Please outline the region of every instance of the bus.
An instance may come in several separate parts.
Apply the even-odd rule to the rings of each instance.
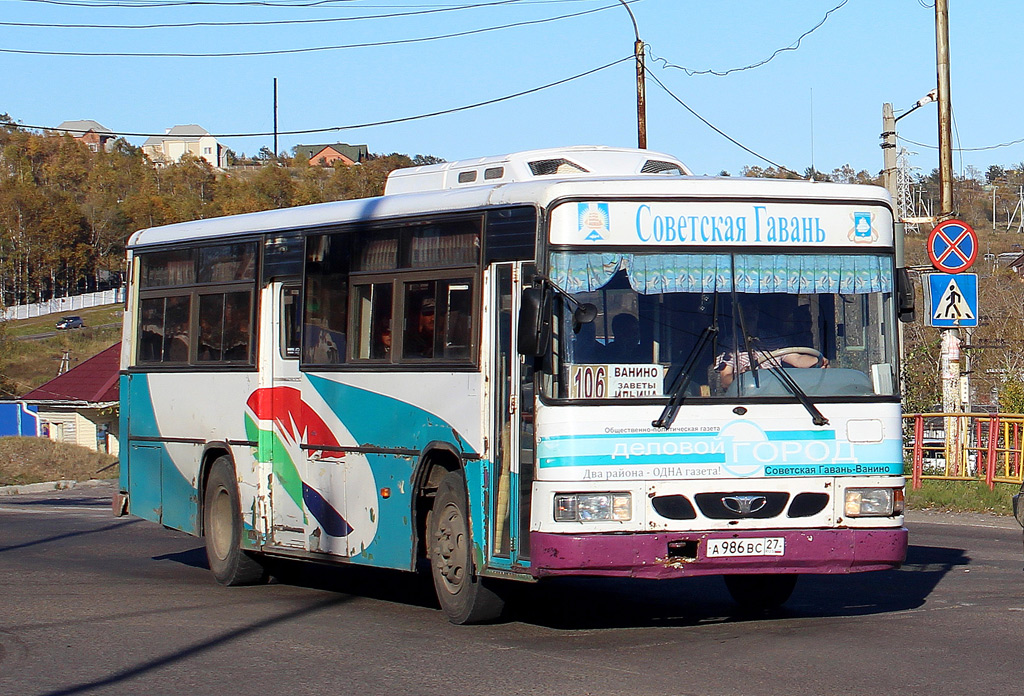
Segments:
[[[880,187],[813,182],[694,176],[678,158],[645,150],[578,146],[416,167],[391,172],[383,196],[194,221],[137,231],[128,242],[130,289],[124,317],[121,381],[121,479],[114,509],[204,538],[210,570],[224,586],[264,582],[279,558],[430,572],[441,609],[454,624],[497,619],[511,582],[570,576],[658,579],[719,575],[742,607],[776,608],[791,596],[798,574],[834,574],[899,568],[906,554],[897,321],[913,309],[913,296],[898,258],[891,200]]]

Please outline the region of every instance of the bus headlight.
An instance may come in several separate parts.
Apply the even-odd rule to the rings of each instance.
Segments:
[[[599,493],[585,493],[557,494],[554,499],[554,517],[556,522],[589,522],[612,521],[629,521],[632,515],[631,494],[627,492],[601,492]]]
[[[902,514],[904,510],[904,492],[902,488],[851,488],[845,490],[845,516],[850,517],[888,517]]]

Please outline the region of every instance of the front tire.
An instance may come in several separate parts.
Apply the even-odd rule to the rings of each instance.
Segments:
[[[492,620],[500,616],[505,602],[474,572],[465,482],[460,472],[449,472],[442,480],[438,488],[431,513],[428,518],[431,572],[438,601],[449,621],[455,624],[470,624]]]
[[[795,587],[798,576],[794,574],[752,574],[748,575],[724,575],[725,585],[736,603],[745,611],[760,612],[775,610],[782,606],[790,597]]]
[[[233,464],[227,455],[217,458],[212,464],[205,488],[203,513],[205,544],[209,567],[218,583],[228,586],[264,583],[269,579],[267,571],[252,555],[241,548],[243,527],[236,479]]]

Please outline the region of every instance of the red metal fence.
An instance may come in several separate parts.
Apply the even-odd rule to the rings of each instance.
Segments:
[[[904,458],[911,465],[913,489],[919,489],[923,479],[960,480],[976,480],[986,482],[991,490],[996,482],[1022,484],[1024,478],[1024,414],[955,413],[904,414]]]

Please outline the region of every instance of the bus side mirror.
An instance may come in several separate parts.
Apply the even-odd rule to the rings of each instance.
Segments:
[[[897,283],[898,317],[900,321],[906,323],[914,321],[916,317],[915,310],[915,291],[913,283],[906,268],[898,268],[896,277]]]
[[[537,357],[544,354],[550,339],[551,325],[550,296],[543,287],[527,287],[522,290],[518,330],[518,350],[521,355]]]

